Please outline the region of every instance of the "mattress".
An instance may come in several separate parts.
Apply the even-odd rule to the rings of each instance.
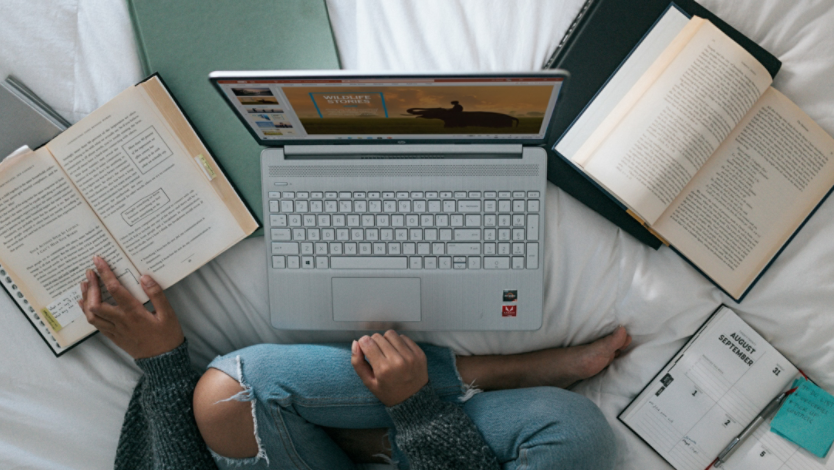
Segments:
[[[834,391],[834,202],[825,202],[740,305],[734,303],[667,247],[650,250],[554,186],[547,187],[545,313],[542,329],[531,332],[451,332],[413,333],[414,339],[449,346],[460,354],[515,353],[549,347],[584,344],[625,324],[634,339],[633,346],[603,373],[574,387],[601,407],[618,435],[618,469],[671,468],[615,418],[618,414],[718,305],[725,302],[823,387]],[[0,468],[111,469],[123,416],[139,372],[128,356],[99,335],[56,360],[8,297],[0,294]],[[331,20],[344,68],[360,70],[535,70],[542,66],[581,7],[583,0],[414,0],[328,0]],[[76,121],[142,77],[125,3],[105,0],[0,1],[0,76],[13,73],[69,120]],[[263,239],[250,239],[239,244],[167,291],[190,342],[193,365],[203,368],[215,355],[260,342],[349,341],[360,332],[286,332],[269,327]],[[702,0],[705,6],[780,58],[784,64],[774,84],[834,136],[834,1]]]

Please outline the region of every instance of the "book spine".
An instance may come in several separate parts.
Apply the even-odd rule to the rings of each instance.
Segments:
[[[137,53],[139,57],[144,75],[147,76],[151,74],[151,69],[150,64],[146,50],[144,39],[136,10],[135,0],[127,0],[129,14],[134,33],[137,46]]]
[[[57,357],[68,349],[61,347],[49,330],[40,315],[29,302],[13,281],[4,268],[0,264],[0,283],[19,307],[21,311],[40,335]]]
[[[592,7],[596,4],[596,0],[586,0],[579,12],[567,30],[562,39],[550,57],[546,62],[542,68],[546,70],[549,69],[556,68],[555,64],[558,62],[561,53],[564,48],[572,39],[575,32]]]

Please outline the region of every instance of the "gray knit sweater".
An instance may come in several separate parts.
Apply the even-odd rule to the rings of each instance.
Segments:
[[[135,389],[126,413],[118,446],[115,464],[115,470],[152,469],[156,470],[215,469],[215,464],[197,428],[192,409],[193,392],[200,375],[191,368],[186,341],[181,346],[170,352],[152,358],[136,360],[136,363],[144,373]],[[500,469],[499,464],[474,424],[459,406],[440,400],[428,384],[407,400],[387,410],[395,425],[396,443],[406,456],[412,470],[447,469]]]

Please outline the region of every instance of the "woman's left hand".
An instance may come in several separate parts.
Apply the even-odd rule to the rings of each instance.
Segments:
[[[93,261],[107,290],[116,302],[115,306],[102,302],[101,290],[99,286],[99,277],[91,270],[87,271],[87,281],[81,283],[82,298],[79,302],[87,321],[135,359],[148,358],[171,351],[183,343],[184,337],[177,318],[161,287],[148,275],[142,276],[140,283],[156,309],[155,313],[149,312],[120,282],[104,260],[96,255]]]

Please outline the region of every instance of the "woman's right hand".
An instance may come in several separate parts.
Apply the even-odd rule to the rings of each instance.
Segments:
[[[147,358],[163,354],[177,348],[183,343],[184,337],[179,322],[162,289],[150,276],[144,275],[140,280],[143,289],[150,299],[157,312],[149,312],[119,281],[102,257],[94,256],[93,261],[104,285],[115,301],[115,306],[102,302],[101,290],[99,286],[99,277],[91,270],[86,271],[87,280],[81,283],[82,300],[78,302],[83,311],[88,322],[94,326],[109,339],[135,359]]]
[[[389,407],[396,405],[406,400],[428,383],[427,359],[423,351],[413,340],[392,330],[388,330],[384,335],[363,336],[352,344],[351,364],[367,388],[384,404]]]

